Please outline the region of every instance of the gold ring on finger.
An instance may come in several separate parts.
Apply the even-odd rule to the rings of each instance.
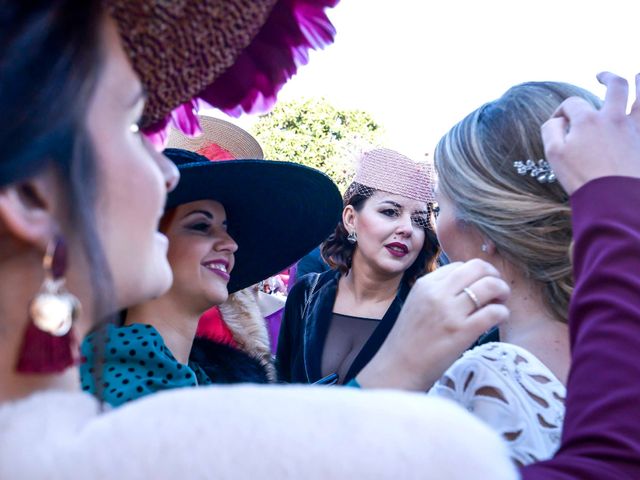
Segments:
[[[476,309],[480,309],[481,306],[477,296],[469,287],[463,289],[464,292],[474,304]]]

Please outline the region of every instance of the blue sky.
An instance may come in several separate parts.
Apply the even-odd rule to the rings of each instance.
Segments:
[[[456,122],[483,103],[499,96],[512,85],[530,80],[555,80],[571,82],[602,96],[604,90],[595,80],[595,73],[605,69],[615,71],[630,79],[640,68],[640,29],[637,3],[630,0],[608,0],[604,2],[569,0],[438,0],[343,0],[329,14],[338,32],[335,43],[322,51],[312,53],[310,62],[283,89],[279,98],[283,100],[323,96],[339,107],[367,109],[387,130],[386,145],[416,158],[431,152],[439,138]],[[248,125],[254,120],[246,117],[238,123]]]

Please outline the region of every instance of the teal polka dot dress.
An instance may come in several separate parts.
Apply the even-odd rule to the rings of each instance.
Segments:
[[[118,406],[124,403],[161,390],[209,384],[213,383],[199,366],[191,362],[187,365],[179,363],[165,344],[160,334],[153,326],[144,324],[134,324],[126,326],[118,327],[112,325],[107,326],[105,331],[90,334],[81,345],[82,362],[80,368],[82,389],[95,395],[101,389],[101,399],[113,406]]]

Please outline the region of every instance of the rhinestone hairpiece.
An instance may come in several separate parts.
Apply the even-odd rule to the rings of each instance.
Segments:
[[[537,162],[530,159],[524,162],[522,161],[515,161],[512,165],[516,168],[519,175],[529,175],[541,183],[552,183],[556,181],[556,176],[548,162],[544,159],[539,159]]]

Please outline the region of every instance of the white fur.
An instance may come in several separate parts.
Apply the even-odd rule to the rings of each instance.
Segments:
[[[173,390],[146,397],[109,412],[100,413],[96,400],[82,393],[40,393],[21,401],[0,406],[0,480],[41,479],[62,480],[141,479],[334,479],[347,478],[384,479],[516,479],[517,475],[500,438],[486,426],[452,402],[423,395],[385,391],[367,392],[349,388],[261,386],[223,386]]]

